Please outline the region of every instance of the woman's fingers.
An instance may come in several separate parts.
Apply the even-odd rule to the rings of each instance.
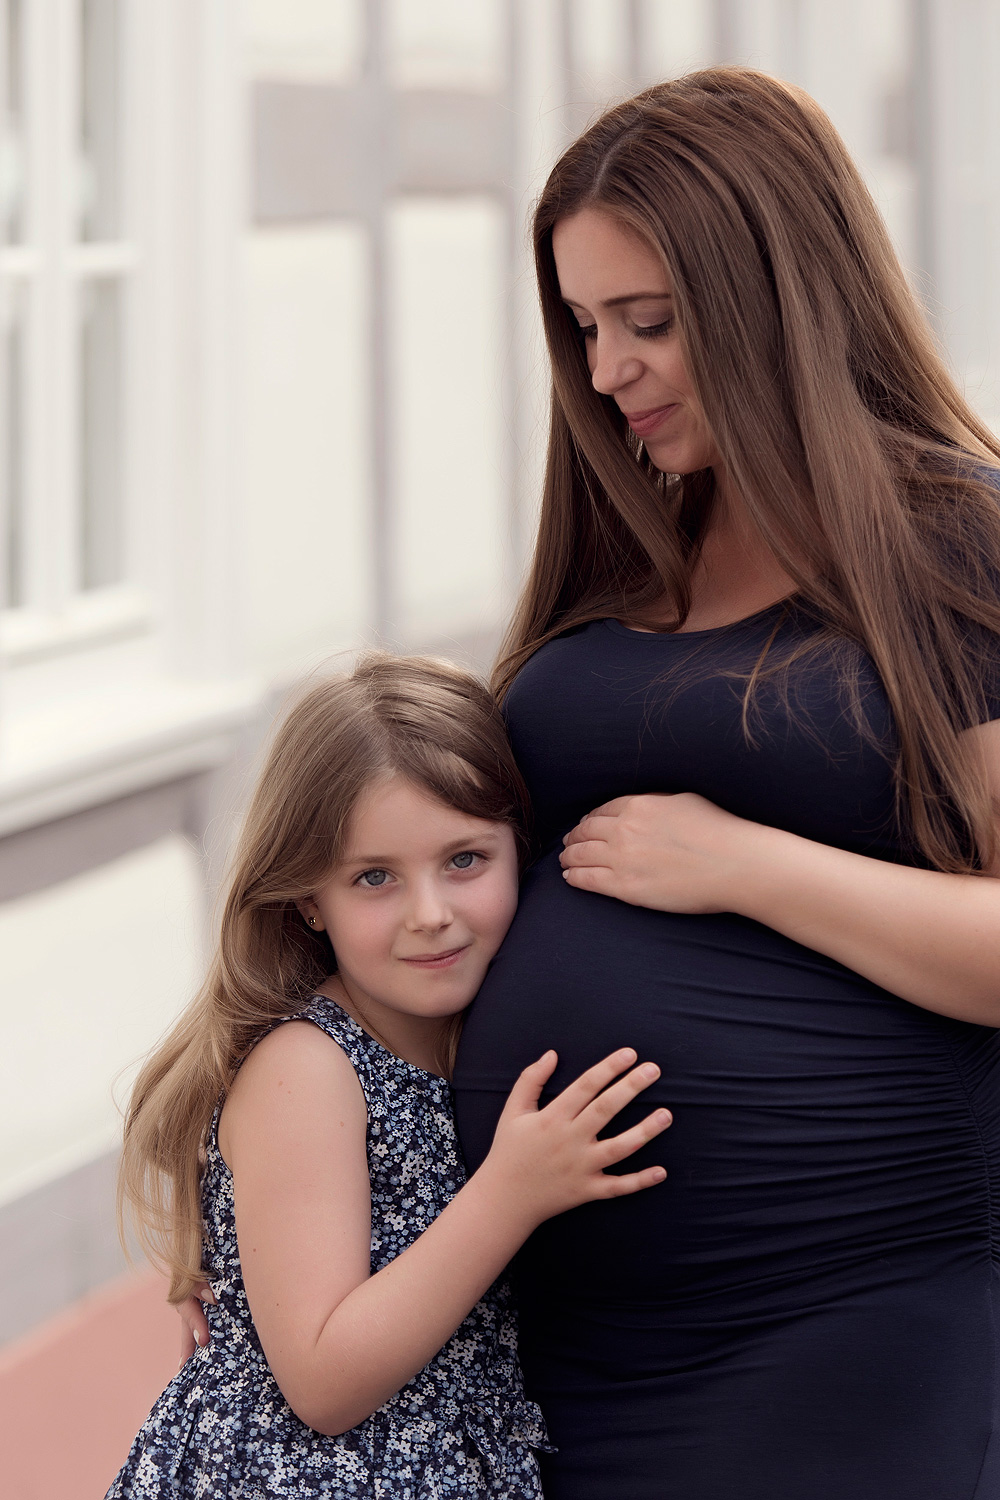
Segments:
[[[567,1112],[574,1117],[580,1114],[615,1078],[636,1061],[637,1055],[633,1048],[622,1048],[604,1058],[570,1083],[546,1108],[558,1113]]]
[[[610,854],[607,842],[589,838],[567,844],[559,856],[560,863],[564,869],[573,866],[602,866],[610,868]]]
[[[601,809],[587,815],[564,837],[563,844],[567,847],[588,840],[596,840],[606,842],[617,819],[617,815],[609,815]]]
[[[672,1124],[672,1113],[664,1107],[652,1112],[636,1125],[614,1137],[598,1142],[600,1163],[602,1168],[622,1161],[660,1134]]]
[[[192,1331],[186,1324],[182,1323],[180,1352],[178,1369],[182,1369],[190,1357],[194,1354],[196,1347],[196,1342]]]
[[[563,869],[562,876],[566,883],[576,889],[623,899],[627,899],[624,890],[618,888],[614,871],[607,867],[591,866],[579,866]]]
[[[193,1354],[195,1347],[206,1347],[209,1341],[210,1331],[202,1302],[208,1302],[214,1305],[216,1300],[209,1287],[204,1284],[195,1288],[193,1294],[177,1305],[177,1311],[182,1323],[181,1358],[181,1366]]]

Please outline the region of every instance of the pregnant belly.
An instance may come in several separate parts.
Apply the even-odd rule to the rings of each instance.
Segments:
[[[546,1262],[567,1295],[613,1284],[640,1299],[716,1290],[723,1284],[798,1276],[805,1265],[829,1270],[930,1245],[982,1240],[985,1185],[980,1140],[948,1048],[955,1024],[901,1001],[844,968],[758,924],[728,914],[690,917],[648,911],[567,887],[553,852],[528,875],[516,920],[466,1021],[455,1078],[459,1133],[471,1168],[484,1157],[507,1092],[520,1069],[552,1046],[560,1053],[553,1092],[607,1053],[626,1044],[661,1066],[661,1079],[618,1119],[625,1127],[653,1104],[667,1103],[675,1115],[671,1130],[618,1170],[660,1161],[669,1169],[666,1183],[632,1198],[587,1205],[544,1226],[528,1249],[528,1262]]]

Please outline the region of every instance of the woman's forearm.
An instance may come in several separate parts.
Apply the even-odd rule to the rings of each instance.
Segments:
[[[793,940],[838,961],[907,1001],[949,1016],[990,1026],[1000,1026],[1000,879],[949,874],[883,862],[760,825],[746,823],[742,851],[733,862],[729,879],[730,909],[768,925]]]

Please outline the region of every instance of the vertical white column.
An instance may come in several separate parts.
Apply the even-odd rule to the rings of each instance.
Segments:
[[[997,221],[1000,214],[1000,152],[995,79],[1000,61],[1000,24],[992,0],[969,0],[958,6],[947,0],[914,0],[918,90],[915,110],[918,127],[920,259],[932,285],[929,310],[971,400],[993,422],[998,416],[996,381],[988,372],[996,360],[1000,327],[995,284],[1000,238]]]
[[[79,555],[79,508],[77,503],[78,375],[75,353],[75,290],[66,271],[74,198],[79,95],[79,0],[41,0],[27,8],[27,79],[29,103],[29,177],[33,183],[32,238],[39,249],[40,269],[29,329],[26,381],[28,485],[31,496],[26,523],[26,593],[32,604],[45,611],[59,611],[76,587]],[[49,68],[55,73],[55,88],[44,87]]]

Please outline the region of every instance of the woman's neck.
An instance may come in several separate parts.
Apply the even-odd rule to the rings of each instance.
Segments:
[[[781,565],[752,521],[742,500],[720,488],[707,525],[691,575],[691,609],[681,629],[681,633],[721,627],[753,615],[795,592],[797,584]],[[669,605],[665,600],[662,609],[644,617],[644,623],[668,624],[670,619]]]

